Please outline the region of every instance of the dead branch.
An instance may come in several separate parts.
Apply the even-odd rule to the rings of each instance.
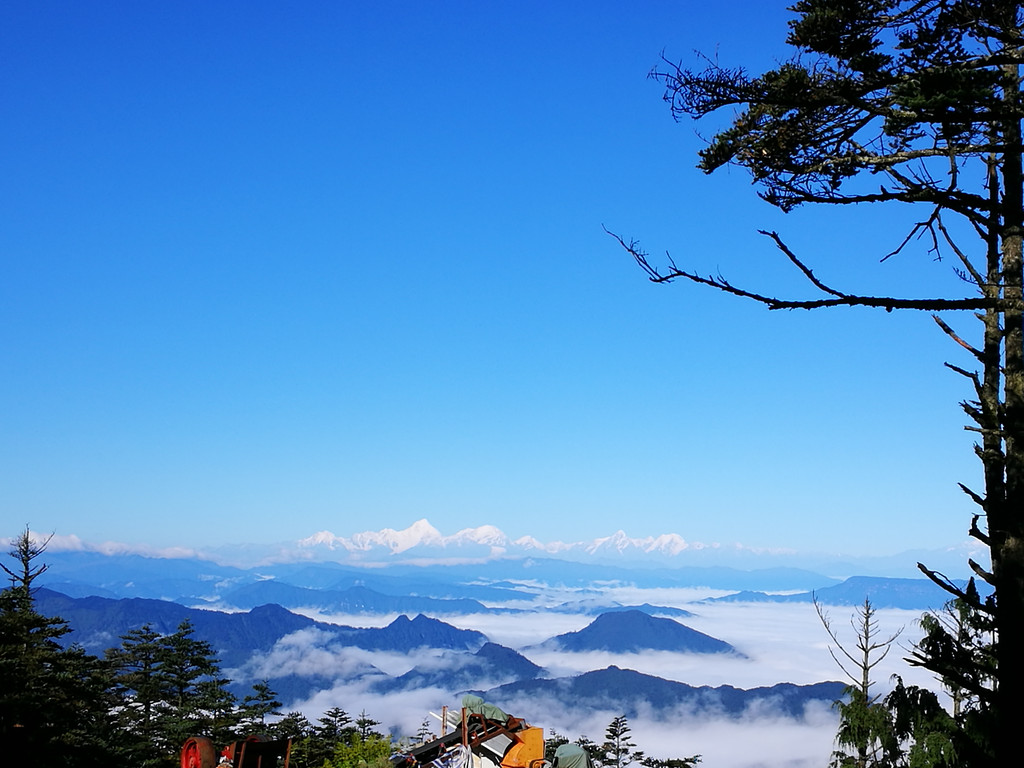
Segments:
[[[929,569],[920,562],[917,566],[928,578],[945,591],[964,601],[971,607],[977,610],[982,611],[990,615],[994,615],[993,608],[984,604],[975,596],[973,597],[958,587],[946,576],[936,571]]]
[[[958,483],[958,487],[976,504],[984,509],[985,507],[985,499],[963,483]],[[970,531],[973,536],[977,529],[976,524],[980,516],[976,514],[973,519]],[[977,530],[978,535],[982,533]]]
[[[968,564],[974,573],[984,580],[987,583],[993,586],[995,584],[994,580],[995,578],[993,574],[983,569],[977,562],[970,558],[968,558]]]
[[[991,543],[991,539],[987,534],[981,531],[977,524],[981,516],[976,513],[972,519],[971,525],[969,530],[969,534],[980,541],[988,547]],[[960,483],[960,487],[970,494],[977,503],[984,508],[985,505],[978,495],[970,491]]]
[[[899,245],[892,251],[881,258],[879,262],[884,262],[902,252],[909,242],[915,238],[920,239],[926,232],[931,235],[932,245],[927,251],[938,253],[939,247],[937,238],[934,227],[935,221],[939,218],[940,210],[940,206],[935,206],[928,218],[924,221],[917,222]]]
[[[976,393],[980,399],[982,392],[982,383],[978,376],[977,372],[968,371],[950,363],[946,363],[943,365],[951,370],[971,380],[974,386]]]
[[[930,311],[951,311],[997,309],[1004,309],[1018,306],[1024,310],[1024,299],[975,298],[945,299],[912,299],[845,294],[830,288],[814,278],[810,270],[797,259],[795,263],[815,286],[833,298],[813,300],[789,300],[757,293],[734,286],[722,277],[706,277],[680,269],[670,260],[670,267],[664,274],[651,263],[648,255],[635,240],[627,242],[619,235],[604,228],[605,232],[616,240],[633,258],[652,282],[661,284],[683,279],[706,286],[765,305],[769,310],[788,309],[815,309],[840,306],[860,306],[880,308],[890,312],[896,309],[908,309]],[[775,233],[765,233],[771,236]]]
[[[813,285],[823,292],[838,297],[846,297],[844,294],[826,285],[816,278],[811,269],[801,261],[781,239],[777,232],[772,231],[758,230],[759,233],[768,237],[774,241],[776,245],[787,257],[805,276]]]
[[[969,352],[981,362],[984,362],[982,353],[977,349],[965,341],[955,333],[950,326],[943,321],[939,316],[935,315],[933,319],[946,334],[957,343]]]

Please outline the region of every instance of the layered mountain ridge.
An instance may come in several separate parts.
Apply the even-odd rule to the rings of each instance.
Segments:
[[[924,562],[952,577],[971,575],[965,564],[969,558],[985,563],[986,552],[971,540],[941,549],[876,556],[855,556],[747,546],[743,544],[693,541],[673,532],[649,536],[631,536],[621,529],[608,536],[578,541],[544,541],[535,535],[510,536],[491,524],[465,528],[445,535],[423,518],[403,529],[386,528],[343,535],[324,530],[293,541],[259,545],[242,542],[191,549],[180,548],[157,549],[114,542],[90,543],[73,534],[50,537],[47,552],[124,556],[140,555],[169,561],[199,559],[210,563],[250,567],[258,564],[279,567],[290,563],[299,569],[308,564],[363,566],[487,564],[507,560],[557,560],[579,563],[654,568],[703,568],[726,567],[748,570],[788,569],[817,571],[835,576],[861,575],[917,577],[916,563]]]
[[[579,712],[600,712],[613,704],[626,714],[653,708],[669,718],[684,709],[690,714],[738,717],[753,706],[769,706],[781,716],[800,717],[809,702],[832,703],[841,693],[841,683],[791,684],[745,689],[728,686],[696,686],[614,666],[570,676],[553,676],[521,652],[490,641],[482,632],[457,628],[435,618],[400,615],[383,628],[360,628],[319,622],[275,605],[265,605],[237,614],[186,607],[172,602],[138,598],[72,598],[44,588],[35,593],[38,611],[65,619],[73,631],[64,639],[98,655],[119,644],[120,636],[146,625],[160,634],[171,634],[186,620],[197,638],[212,644],[239,697],[255,682],[265,682],[292,707],[329,689],[360,687],[375,695],[401,694],[433,689],[448,697],[471,691],[509,709],[530,708],[523,699],[543,698],[548,706],[561,706]],[[639,653],[653,650],[698,653],[733,652],[730,645],[669,619],[657,619],[634,610],[602,614],[577,633],[552,638],[546,645],[574,651],[611,650]],[[403,674],[389,675],[371,663],[366,651],[423,659]]]

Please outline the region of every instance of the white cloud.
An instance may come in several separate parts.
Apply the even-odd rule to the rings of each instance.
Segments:
[[[412,736],[430,712],[440,712],[443,706],[457,706],[459,702],[448,692],[432,688],[386,695],[372,694],[367,692],[365,685],[342,683],[330,689],[319,691],[308,699],[297,703],[292,708],[304,713],[313,722],[331,707],[340,707],[354,717],[363,710],[371,717],[381,722],[380,730],[394,733],[398,736]]]
[[[828,763],[838,722],[837,714],[829,708],[820,704],[809,707],[802,719],[790,719],[765,716],[752,712],[740,719],[688,719],[684,721],[666,723],[640,719],[630,722],[634,741],[652,755],[660,758],[683,757],[700,753],[703,757],[703,764],[719,768],[820,768]]]
[[[531,612],[474,614],[443,618],[449,625],[483,632],[490,640],[518,650],[553,676],[573,675],[613,665],[693,685],[730,685],[746,689],[786,682],[801,684],[844,679],[828,652],[829,640],[810,603],[702,603],[698,600],[725,592],[690,588],[646,589],[615,583],[578,588],[523,581],[524,596],[509,605],[542,607]],[[270,652],[252,657],[238,673],[254,680],[291,674],[332,678],[339,683],[291,706],[314,720],[330,707],[340,706],[354,715],[363,710],[400,734],[413,734],[430,711],[438,712],[445,705],[458,707],[458,691],[431,688],[389,695],[371,693],[370,684],[382,673],[394,677],[417,667],[438,671],[451,662],[452,653],[426,649],[414,653],[372,652],[338,644],[330,633],[311,628],[283,637]],[[690,711],[642,712],[630,721],[636,743],[649,754],[668,758],[703,753],[705,764],[723,768],[756,768],[763,765],[798,767],[826,765],[832,747],[837,715],[825,705],[813,706],[802,719],[775,718],[764,704],[739,720]],[[601,605],[649,603],[687,609],[695,615],[678,621],[735,646],[745,657],[733,655],[648,652],[637,654],[587,653],[569,654],[533,647],[554,636],[583,628],[595,617],[543,609],[573,602]],[[573,738],[583,734],[600,741],[608,722],[621,712],[585,714],[531,696],[501,704],[530,722]],[[907,682],[936,688],[929,674],[904,664],[904,647],[919,637],[919,612],[882,609],[877,615],[883,636],[904,627],[901,643],[874,672],[879,692],[889,689],[891,674],[900,673]],[[384,627],[398,614],[382,616],[339,614],[325,615],[310,607],[299,612],[321,621],[356,627]],[[56,550],[138,552],[143,550],[113,543],[90,545],[73,536],[60,536],[49,543]],[[854,609],[831,608],[833,624],[844,640],[854,641],[847,622]],[[494,530],[460,531],[468,539],[498,539]],[[163,556],[188,556],[186,551],[163,550]]]
[[[692,603],[708,594],[706,590],[645,590],[616,586],[601,597],[627,603],[649,602],[688,609],[696,615],[679,621],[732,644],[747,656],[653,652],[634,654],[589,653],[569,654],[529,648],[555,635],[581,629],[594,617],[539,610],[533,613],[475,614],[444,618],[456,627],[481,631],[494,641],[516,649],[557,676],[567,676],[613,665],[694,685],[730,685],[747,689],[784,683],[807,684],[843,678],[828,652],[829,639],[810,604],[732,603]],[[775,716],[764,701],[736,719],[682,708],[672,711],[642,711],[629,720],[635,743],[649,754],[665,758],[703,754],[705,764],[717,768],[807,768],[827,765],[837,724],[837,714],[825,703],[812,704],[801,719]],[[338,676],[338,684],[293,705],[314,720],[330,707],[339,706],[354,715],[364,710],[399,735],[412,735],[430,712],[459,706],[459,691],[430,688],[381,696],[369,690],[375,675],[365,674],[372,666],[394,677],[414,667],[442,670],[452,657],[450,652],[426,650],[412,654],[371,652],[333,644],[328,633],[305,629],[283,639],[264,659],[250,661],[249,671]],[[599,742],[609,721],[621,712],[584,713],[531,695],[500,702],[507,711],[545,729],[548,734],[554,730],[573,739],[583,734]],[[903,647],[896,647],[875,672],[879,692],[889,689],[889,675],[899,672],[908,682],[936,687],[928,674],[903,663]],[[878,610],[880,632],[886,635],[904,626],[903,646],[919,637],[918,611]],[[337,615],[329,618],[347,626],[384,626],[395,617]],[[852,610],[832,608],[834,625],[844,638]],[[543,601],[580,595],[576,589],[545,592]],[[363,671],[362,679],[345,679]]]
[[[288,675],[312,676],[316,675],[332,678],[348,678],[373,672],[375,665],[371,655],[354,649],[340,647],[333,643],[331,634],[315,628],[307,628],[287,635],[280,639],[268,653],[254,654],[239,672],[254,679],[269,678]]]
[[[174,559],[211,559],[193,548],[179,547],[166,547],[162,548],[145,545],[132,545],[113,541],[97,542],[87,542],[72,533],[67,535],[29,531],[30,539],[36,544],[45,544],[46,550],[52,552],[94,552],[106,555],[115,555],[136,554],[148,557]],[[10,537],[0,537],[0,548],[13,546],[15,539]]]
[[[343,626],[363,628],[380,628],[391,624],[400,614],[396,613],[380,614],[363,614],[329,613],[323,612],[317,607],[305,607],[301,608],[288,608],[291,612],[306,616],[319,622]]]

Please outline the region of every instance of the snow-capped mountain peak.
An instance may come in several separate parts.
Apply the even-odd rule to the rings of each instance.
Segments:
[[[505,533],[495,526],[491,525],[484,525],[479,527],[462,529],[447,539],[448,543],[467,543],[484,545],[492,547],[505,547],[510,543]]]
[[[352,550],[365,551],[378,547],[387,548],[393,555],[421,546],[445,546],[445,537],[425,519],[420,519],[404,530],[397,531],[388,527],[376,532],[366,532],[354,534],[350,540]]]
[[[447,551],[458,550],[458,555],[484,558],[520,554],[575,555],[585,557],[641,557],[648,555],[675,557],[689,549],[700,549],[703,545],[692,545],[676,533],[664,534],[657,537],[633,538],[620,529],[610,536],[585,541],[566,543],[560,541],[544,542],[533,536],[523,536],[513,540],[494,524],[462,529],[451,535],[444,535],[423,518],[402,530],[387,528],[377,531],[364,531],[345,537],[324,530],[299,541],[299,546],[308,550],[345,551],[361,558],[372,557],[376,554],[391,557],[414,551],[420,556],[424,550],[433,550],[437,555],[445,556],[437,550]]]

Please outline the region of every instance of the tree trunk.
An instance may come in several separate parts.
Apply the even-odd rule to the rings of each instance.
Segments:
[[[1002,279],[1004,305],[1003,320],[1003,402],[1002,435],[1005,453],[1004,474],[1000,477],[986,465],[987,499],[990,507],[988,517],[996,602],[998,689],[996,696],[995,760],[997,765],[1011,765],[1019,760],[1016,730],[1018,719],[1015,715],[1020,692],[1024,690],[1024,522],[1024,328],[1020,302],[1022,294],[1022,246],[1024,242],[1024,175],[1022,171],[1020,119],[1004,122],[1003,184]],[[1004,99],[1009,104],[1016,104],[1021,86],[1017,65],[1008,65],[1005,69]]]

